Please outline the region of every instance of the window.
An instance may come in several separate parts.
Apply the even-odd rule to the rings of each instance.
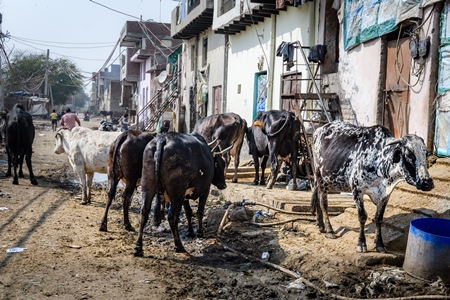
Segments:
[[[235,7],[236,1],[237,0],[222,0],[220,4],[220,11],[219,9],[220,15],[222,15],[231,10],[231,9]]]
[[[195,45],[192,45],[191,48],[191,60],[190,58],[191,62],[191,70],[193,71],[195,68],[195,62],[196,58],[195,49]]]
[[[207,64],[207,58],[208,44],[208,40],[206,37],[204,40],[203,38],[202,49],[202,65],[204,68]]]

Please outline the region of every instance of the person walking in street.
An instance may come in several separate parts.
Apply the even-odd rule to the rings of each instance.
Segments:
[[[76,125],[77,122],[79,126],[81,126],[81,122],[80,121],[76,114],[72,113],[70,108],[66,108],[66,113],[62,116],[61,121],[61,126],[69,128],[71,131]]]
[[[52,126],[52,130],[55,131],[56,131],[57,128],[58,114],[57,114],[55,109],[53,109],[52,113],[50,115],[51,122]]]
[[[121,132],[124,132],[128,130],[128,114],[124,114],[122,118],[121,119],[121,123],[120,121],[121,127]]]

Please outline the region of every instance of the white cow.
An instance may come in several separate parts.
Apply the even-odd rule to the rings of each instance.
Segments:
[[[55,137],[56,143],[54,151],[57,154],[66,153],[74,171],[78,175],[82,190],[82,200],[80,204],[87,204],[91,202],[91,189],[94,173],[107,173],[108,163],[108,153],[111,145],[122,132],[108,132],[93,130],[83,127],[76,127],[71,131],[65,127],[58,130]]]

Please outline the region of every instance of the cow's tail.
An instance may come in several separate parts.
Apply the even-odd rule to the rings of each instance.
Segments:
[[[123,134],[118,137],[114,143],[114,147],[110,150],[114,151],[110,154],[113,154],[111,163],[109,162],[113,172],[112,174],[116,174],[115,169],[116,167],[121,168],[120,158],[121,160],[120,150],[122,145],[126,140],[128,136],[127,134]],[[122,173],[122,170],[119,171]]]
[[[316,182],[314,182],[313,185],[313,191],[311,199],[310,212],[311,212],[314,217],[318,211],[320,207],[319,199],[318,194],[318,188]]]
[[[163,154],[163,150],[166,143],[165,135],[158,137],[155,154],[154,153],[155,171],[155,190],[156,198],[154,212],[154,217],[155,225],[158,226],[160,225],[162,217],[161,213],[165,213],[161,211],[161,182],[160,177],[161,163]]]

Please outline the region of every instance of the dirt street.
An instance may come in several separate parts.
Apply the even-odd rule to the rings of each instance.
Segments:
[[[148,224],[144,238],[144,258],[133,257],[133,249],[138,233],[123,230],[122,208],[118,194],[109,214],[108,232],[99,232],[99,226],[104,210],[106,195],[105,185],[96,184],[91,205],[80,205],[80,190],[65,154],[53,154],[54,136],[49,121],[35,120],[36,132],[32,162],[39,185],[31,185],[28,178],[28,170],[24,167],[25,178],[19,178],[19,185],[12,185],[12,178],[5,178],[7,157],[2,144],[0,148],[0,276],[0,299],[330,299],[333,294],[352,298],[407,297],[422,295],[450,295],[449,291],[438,282],[428,283],[412,278],[403,272],[401,265],[358,265],[354,257],[364,255],[356,253],[354,245],[342,245],[349,248],[348,254],[343,255],[327,249],[327,239],[310,233],[314,230],[311,222],[305,222],[304,231],[295,231],[284,225],[261,227],[251,224],[254,211],[250,208],[233,211],[233,221],[226,224],[219,239],[216,233],[225,211],[225,199],[215,192],[208,198],[204,238],[188,238],[185,216],[181,217],[180,231],[183,243],[189,255],[175,253],[172,236],[166,220],[159,229]],[[140,197],[138,189],[133,199],[130,216],[133,225],[137,228]],[[265,251],[269,254],[268,261],[272,266],[257,261]],[[100,119],[95,117],[91,122],[82,122],[83,126],[96,127]],[[237,183],[250,192],[255,188],[247,182]],[[278,220],[262,216],[256,222],[275,222]],[[7,253],[13,248],[24,248],[23,252]],[[280,266],[291,273],[278,270],[273,266]],[[306,285],[295,277],[307,279]],[[192,202],[194,213],[196,202]]]

